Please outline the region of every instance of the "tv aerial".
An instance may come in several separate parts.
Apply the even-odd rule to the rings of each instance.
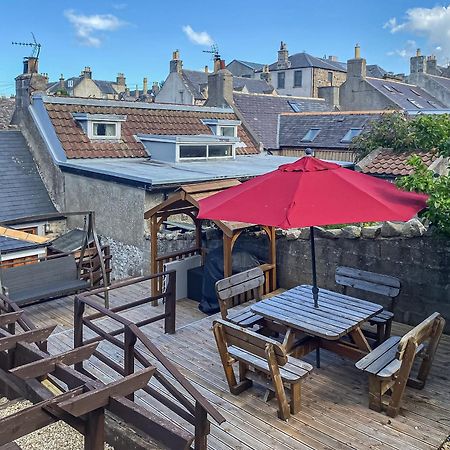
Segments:
[[[36,38],[33,32],[31,33],[33,40],[33,42],[12,42],[12,45],[24,46],[31,47],[32,51],[30,57],[38,59],[40,54],[41,44],[37,42]]]
[[[211,45],[211,50],[203,50],[204,53],[208,53],[212,55],[212,59],[215,61],[220,61],[221,58],[219,53],[219,49],[217,44],[215,44]]]

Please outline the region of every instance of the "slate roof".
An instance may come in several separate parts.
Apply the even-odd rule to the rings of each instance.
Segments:
[[[201,91],[206,88],[208,83],[208,75],[210,74],[201,71],[183,70],[182,73],[182,77],[191,93],[193,94],[195,99],[206,100],[206,98]],[[258,79],[252,79],[244,77],[239,77],[233,76],[233,90],[238,91],[242,91],[245,87],[249,93],[272,93],[275,89],[271,85],[264,80]]]
[[[118,93],[113,87],[113,84],[117,84],[113,81],[97,80],[92,80],[103,94],[113,95]],[[83,77],[72,77],[65,80],[64,81],[65,90],[67,91],[75,89],[78,84],[85,78]],[[47,93],[54,94],[60,90],[60,85],[59,81],[57,82],[53,82],[48,84]],[[70,88],[69,86],[69,81],[73,82]]]
[[[316,57],[304,52],[291,55],[288,58],[291,64],[290,69],[301,68],[307,68],[311,67],[343,72],[347,72],[346,64],[344,63]],[[286,70],[284,69],[278,69],[276,61],[268,66],[270,71],[281,70]]]
[[[0,221],[14,220],[33,215],[37,215],[53,213],[57,212],[40,177],[30,151],[24,138],[20,131],[0,131]]]
[[[9,128],[11,119],[14,112],[15,106],[15,98],[0,98],[0,130]]]
[[[437,155],[430,152],[425,152],[416,150],[414,151],[397,153],[389,149],[380,149],[374,151],[357,164],[363,173],[380,176],[389,177],[394,177],[408,175],[412,173],[413,169],[406,163],[412,154],[417,154],[428,167],[439,157]]]
[[[368,65],[366,66],[366,70],[367,76],[375,78],[382,78],[389,73],[384,69],[378,65],[374,64],[376,65]]]
[[[51,97],[47,97],[44,104],[57,135],[68,158],[116,158],[149,157],[143,145],[133,137],[137,134],[170,135],[185,135],[212,134],[210,128],[202,123],[202,119],[215,119],[238,120],[234,112],[211,112],[211,108],[150,104],[140,103],[140,108],[134,103],[109,100],[91,100],[83,102],[78,99],[60,98],[56,101]],[[73,118],[73,113],[105,114],[126,115],[126,121],[121,123],[121,141],[91,141]],[[238,136],[246,146],[237,148],[237,154],[255,154],[259,153],[248,134],[241,125],[238,129]]]
[[[445,106],[434,97],[418,86],[397,81],[367,77],[366,80],[369,84],[377,90],[391,101],[404,110],[419,110],[423,109],[427,110],[440,109],[445,109]],[[414,102],[413,104],[410,100]]]
[[[301,111],[328,111],[332,108],[322,99],[287,96],[269,95],[245,94],[235,92],[233,97],[235,107],[243,118],[245,123],[266,149],[273,149],[277,148],[277,136],[278,118],[279,114],[294,111],[291,103],[297,103]]]
[[[431,79],[439,84],[444,88],[447,90],[450,90],[450,78],[439,76],[438,76],[427,74]]]
[[[10,253],[23,250],[28,250],[36,248],[42,247],[42,244],[38,244],[31,242],[24,241],[4,236],[0,236],[0,252],[3,254]]]
[[[257,63],[240,60],[235,60],[238,62],[249,67],[250,68],[254,70],[259,70],[263,69],[264,65],[264,64]]]
[[[279,143],[280,147],[322,148],[323,149],[345,149],[349,148],[350,143],[341,141],[350,129],[355,128],[365,129],[371,121],[380,119],[382,112],[326,112],[324,113],[309,113],[283,114],[280,116],[279,137]],[[311,142],[302,142],[302,140],[311,128],[321,129],[316,138]]]

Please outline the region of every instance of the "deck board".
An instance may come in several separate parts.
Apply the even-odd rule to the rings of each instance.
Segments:
[[[161,322],[141,328],[207,399],[211,401],[228,420],[220,427],[213,423],[208,441],[210,449],[224,450],[233,449],[253,450],[274,449],[286,450],[331,449],[437,449],[448,435],[450,427],[450,376],[447,371],[450,360],[450,336],[443,336],[427,385],[422,391],[406,388],[401,414],[394,419],[367,408],[367,378],[352,362],[323,350],[321,369],[315,369],[303,383],[302,410],[285,423],[276,417],[277,401],[263,402],[264,389],[255,386],[236,397],[229,392],[215,345],[211,329],[213,319],[219,315],[207,317],[199,311],[195,302],[188,300],[177,301],[177,334],[163,335]],[[54,353],[68,350],[73,345],[73,297],[66,297],[25,308],[26,313],[38,325],[58,324],[57,332],[49,338],[49,352]],[[142,391],[136,396],[139,403],[192,431],[191,427]],[[135,300],[146,291],[143,286],[132,286],[111,294],[111,305],[115,306]],[[107,382],[117,378],[117,374],[96,358],[92,358],[88,367],[98,378]],[[123,314],[129,319],[137,321],[148,315],[157,315],[164,307],[145,305]],[[102,343],[100,348],[119,363],[123,361],[122,352],[108,343]],[[402,324],[394,324],[393,333],[401,335],[411,328]],[[111,330],[118,327],[109,319],[100,319],[102,328]],[[314,364],[313,354],[304,360]],[[142,353],[148,353],[140,346]],[[170,376],[159,364],[161,370]]]

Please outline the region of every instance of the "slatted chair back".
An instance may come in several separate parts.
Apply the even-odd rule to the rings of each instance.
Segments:
[[[347,294],[347,287],[350,287],[382,295],[390,298],[391,302],[390,309],[392,309],[394,299],[400,294],[401,284],[399,279],[388,275],[380,274],[349,267],[341,266],[336,268],[335,279],[337,284],[344,286],[343,294]]]
[[[223,319],[227,318],[228,309],[246,302],[253,300],[257,301],[261,299],[263,285],[265,279],[263,271],[259,266],[217,281],[215,287],[221,313]]]
[[[219,328],[221,336],[227,347],[233,346],[246,351],[262,358],[267,359],[267,355],[266,350],[267,346],[272,346],[276,360],[279,366],[284,366],[288,361],[288,357],[285,350],[281,344],[275,340],[265,336],[258,334],[251,330],[243,328],[226,320],[219,319],[215,321],[214,326]]]
[[[429,339],[428,350],[428,358],[433,358],[436,349],[443,330],[443,324],[445,321],[439,313],[435,312],[422,322],[407,333],[400,339],[397,350],[397,354],[396,356],[398,360],[402,360],[404,358],[408,345],[414,345],[416,348]]]

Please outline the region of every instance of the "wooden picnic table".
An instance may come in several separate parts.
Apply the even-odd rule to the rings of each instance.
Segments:
[[[372,350],[362,331],[360,326],[383,309],[381,305],[321,288],[319,292],[319,307],[315,309],[311,286],[307,285],[301,285],[251,305],[251,311],[263,317],[270,323],[280,324],[287,328],[290,339],[286,340],[286,345],[295,345],[294,335],[303,333],[315,339],[305,341],[306,344],[295,349],[295,355],[300,357],[316,348],[324,348],[354,359],[359,359]],[[342,338],[351,337],[351,342]]]

